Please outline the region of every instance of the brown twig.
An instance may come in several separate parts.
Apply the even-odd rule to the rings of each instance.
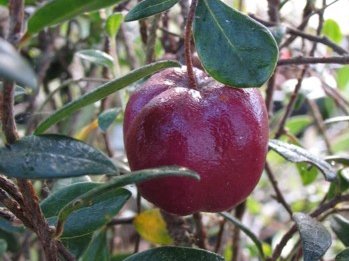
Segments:
[[[125,225],[130,225],[132,224],[135,217],[131,216],[133,217],[121,218],[115,218],[107,224],[108,226]]]
[[[197,89],[198,87],[195,75],[193,70],[192,53],[191,49],[192,31],[191,33],[193,18],[194,20],[196,5],[197,7],[197,0],[192,0],[189,10],[189,11],[186,24],[185,33],[185,42],[184,40],[185,47],[185,59],[187,67],[187,72],[189,80],[189,84],[190,88]]]
[[[293,213],[290,206],[289,205],[286,201],[278,186],[278,183],[274,175],[268,162],[266,162],[265,165],[265,170],[268,177],[271,183],[276,194],[276,198],[279,203],[283,206],[290,216],[292,218]]]
[[[220,222],[219,226],[219,230],[217,236],[217,240],[215,245],[214,252],[218,253],[220,249],[221,245],[224,232],[224,228],[226,223],[226,219],[222,219]]]
[[[10,195],[8,196],[10,196],[21,205],[23,204],[23,199],[21,194],[19,193],[18,188],[13,182],[5,177],[0,175],[0,187]]]
[[[199,212],[193,214],[193,219],[195,223],[196,227],[196,232],[197,244],[200,248],[205,249],[206,249],[206,232],[202,222],[202,214]]]
[[[281,120],[277,132],[276,130],[275,138],[278,139],[284,132],[284,127],[288,118],[292,112],[300,89],[302,85],[303,79],[307,70],[307,67],[304,67],[301,73],[297,83],[295,87],[294,91],[291,96],[290,100],[287,106],[284,114]]]
[[[349,56],[343,56],[323,57],[309,57],[299,56],[294,58],[286,59],[280,59],[277,64],[279,66],[291,65],[310,64],[349,64]]]
[[[234,230],[232,244],[232,254],[233,252],[232,259],[230,260],[235,261],[240,260],[240,229],[238,226],[234,226]],[[235,210],[235,217],[239,220],[241,221],[245,212],[246,208],[246,201],[244,201],[237,206]]]
[[[158,26],[161,16],[161,14],[156,14],[152,19],[150,28],[149,28],[147,41],[146,48],[146,62],[147,64],[152,62],[154,61],[155,45],[157,36],[156,31],[157,33]]]

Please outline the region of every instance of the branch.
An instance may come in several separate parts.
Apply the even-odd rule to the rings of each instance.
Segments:
[[[349,64],[349,56],[343,56],[323,57],[308,57],[298,56],[298,57],[287,59],[281,59],[279,60],[277,65],[279,66],[290,65],[311,64]]]

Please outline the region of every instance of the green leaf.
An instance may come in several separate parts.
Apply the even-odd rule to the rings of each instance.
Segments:
[[[128,257],[132,255],[131,253],[120,253],[122,254],[118,254],[111,257],[110,261],[123,261]]]
[[[89,244],[92,239],[93,233],[91,233],[86,235],[69,238],[66,238],[60,239],[64,245],[75,257],[76,258],[78,258],[82,256],[84,252],[87,248]]]
[[[294,116],[290,118],[289,119],[287,122],[285,127],[294,135],[298,135],[300,133],[307,127],[312,123],[312,118],[306,115],[301,115],[299,116]]]
[[[80,208],[75,210],[69,214],[69,216],[64,224],[64,231],[60,238],[72,238],[89,234],[109,223],[113,218],[120,210],[131,196],[131,192],[122,188],[111,190],[101,194],[95,194],[93,198],[90,198],[89,202],[85,202],[85,204]],[[54,224],[57,220],[57,217],[52,217],[48,219],[50,224]],[[76,199],[72,201],[76,203]],[[88,194],[89,192],[85,193]]]
[[[334,181],[336,178],[336,172],[330,164],[324,160],[323,160],[304,149],[295,145],[286,143],[278,140],[271,139],[269,142],[269,147],[289,161],[298,163],[299,162],[308,162],[315,166],[323,173],[326,180],[329,181]]]
[[[99,50],[90,49],[88,50],[83,50],[76,52],[76,55],[80,58],[89,61],[89,62],[104,66],[110,68],[111,68],[114,66],[114,62],[113,57],[106,53]]]
[[[143,0],[132,9],[129,11],[125,18],[125,22],[133,21],[145,18],[162,12],[167,10],[177,3],[180,0]]]
[[[0,218],[0,229],[8,233],[19,233],[24,231],[24,227],[13,226],[9,221],[1,217]]]
[[[18,253],[18,252],[20,249],[21,244],[20,241],[20,237],[17,235],[13,233],[9,233],[0,229],[0,238],[5,240],[7,243],[7,251],[9,251],[13,253]]]
[[[278,57],[278,47],[273,37],[267,28],[245,15],[229,7],[220,0],[201,0],[198,4],[195,15],[194,26],[194,35],[196,48],[201,61],[206,71],[216,80],[228,85],[235,87],[259,87],[268,80],[275,68]]]
[[[7,244],[6,240],[0,238],[0,257],[6,252],[8,244],[7,246]]]
[[[212,261],[224,261],[224,258],[220,256],[215,253],[205,250],[192,248],[182,247],[172,247],[169,246],[165,247],[161,247],[152,249],[139,253],[133,255],[125,259],[124,261],[168,261],[189,260]]]
[[[106,21],[105,28],[106,32],[110,38],[114,39],[116,36],[119,30],[124,18],[123,14],[119,12],[116,12],[109,16]]]
[[[323,25],[322,31],[323,35],[327,36],[327,37],[333,41],[338,44],[342,41],[343,37],[340,27],[336,21],[332,19],[326,19]]]
[[[82,142],[69,137],[58,135],[43,135],[37,136],[33,135],[24,137],[13,144],[0,148],[0,171],[10,177],[32,179],[45,178],[43,179],[54,178],[61,178],[85,175],[96,175],[117,173],[117,169],[110,160],[110,159],[101,152]]]
[[[81,261],[96,261],[94,260],[103,261],[108,261],[110,260],[108,247],[107,234],[105,230],[102,230],[95,233],[92,240],[89,245],[87,249],[83,255]]]
[[[120,3],[123,0],[73,0],[75,1],[67,0],[53,0],[48,2],[42,6],[29,18],[28,23],[28,34],[32,35],[37,33],[46,27],[53,26],[68,20],[74,17],[82,14],[88,12],[96,11],[103,8]]]
[[[7,6],[8,4],[8,0],[0,0],[0,5]]]
[[[303,185],[308,185],[312,183],[316,180],[318,172],[316,168],[312,166],[305,162],[300,162],[302,163],[297,163],[296,166],[299,173],[300,174]]]
[[[342,170],[339,170],[338,172],[337,179],[336,181],[331,183],[327,196],[328,200],[332,199],[336,196],[337,196],[346,191],[349,189],[349,180],[343,175]]]
[[[61,227],[66,221],[69,215],[75,211],[90,205],[90,202],[96,198],[96,196],[107,193],[123,186],[131,184],[149,180],[154,178],[170,176],[184,176],[199,179],[199,176],[195,173],[186,168],[180,167],[161,167],[163,168],[149,169],[141,170],[132,172],[128,174],[117,177],[107,183],[100,186],[91,190],[67,204],[59,213],[58,218],[58,222],[56,227]]]
[[[238,227],[253,241],[257,248],[259,252],[262,259],[264,259],[265,256],[263,248],[263,245],[261,241],[259,241],[258,237],[247,227],[241,223],[242,222],[231,215],[227,212],[221,212],[219,214],[229,221],[233,223],[234,225]]]
[[[57,216],[60,210],[67,204],[76,198],[96,187],[100,186],[103,183],[85,182],[81,182],[83,183],[78,183],[70,185],[59,190],[51,194],[39,204],[41,208],[45,217],[47,218]]]
[[[341,252],[335,257],[335,261],[345,261],[349,260],[349,248],[347,248]]]
[[[279,26],[273,26],[268,28],[270,32],[271,32],[274,38],[278,45],[279,45],[285,36],[286,34],[287,29],[286,27],[282,25],[277,25]]]
[[[35,132],[35,134],[41,134],[54,124],[66,117],[70,115],[74,112],[84,107],[102,99],[115,92],[143,78],[163,69],[171,67],[176,67],[180,66],[177,62],[173,61],[160,61],[145,66],[132,71],[128,74],[120,78],[118,78],[95,89],[83,95],[78,99],[69,103],[56,111],[56,112],[40,123]]]
[[[347,247],[349,247],[349,220],[340,215],[334,215],[331,220],[331,227],[334,232],[340,241]]]
[[[0,38],[0,77],[6,80],[11,81],[17,82],[19,85],[28,86],[33,88],[37,86],[37,81],[36,76],[34,72],[27,62],[23,59],[12,45],[6,41]]]
[[[121,109],[119,108],[112,108],[114,109],[109,109],[101,113],[98,117],[98,123],[99,127],[102,131],[106,132],[107,130],[115,120],[118,115],[121,111]]]
[[[342,67],[337,70],[336,71],[336,79],[338,86],[341,90],[345,90],[349,88],[349,66],[347,65]]]
[[[321,223],[307,215],[303,213],[294,213],[293,217],[297,225],[300,235],[302,243],[304,261],[310,261],[319,260],[326,252],[332,243],[331,235],[325,227]]]

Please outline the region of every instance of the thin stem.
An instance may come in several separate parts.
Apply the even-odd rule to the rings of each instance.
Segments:
[[[278,66],[291,65],[310,64],[349,64],[349,56],[343,56],[323,57],[308,57],[298,56],[300,57],[296,57],[288,59],[280,59],[277,64]]]
[[[224,233],[224,229],[226,221],[225,219],[224,219],[220,221],[219,230],[217,235],[217,239],[215,247],[214,252],[218,253],[220,249],[222,241],[223,233]]]
[[[191,31],[192,27],[192,23],[195,15],[195,11],[197,4],[197,0],[192,0],[187,19],[185,31],[185,59],[187,67],[187,72],[189,80],[189,84],[190,88],[197,89],[198,87],[193,68],[192,56],[191,45],[191,39],[192,33]]]
[[[268,177],[273,187],[276,194],[276,198],[279,203],[283,206],[290,216],[292,218],[293,213],[290,206],[289,206],[279,188],[278,185],[277,181],[274,175],[268,162],[266,162],[265,165],[265,170]]]
[[[280,122],[278,129],[275,135],[275,139],[278,139],[283,133],[284,135],[284,127],[288,118],[292,112],[300,89],[302,85],[303,79],[307,70],[307,67],[304,67],[299,78],[291,97],[283,117]]]
[[[230,260],[235,261],[240,260],[240,229],[237,225],[236,227],[235,225],[234,230],[232,245],[232,254],[233,252],[232,259]],[[244,201],[237,206],[235,210],[235,218],[241,221],[245,212],[246,208],[246,201]]]
[[[161,14],[158,14],[154,16],[149,29],[147,42],[146,55],[146,63],[150,63],[154,61],[154,57],[156,40],[157,35],[156,34],[158,27],[159,22],[161,17]]]
[[[193,217],[196,227],[197,245],[201,248],[204,249],[206,249],[206,232],[202,222],[202,214],[199,212],[193,214]]]

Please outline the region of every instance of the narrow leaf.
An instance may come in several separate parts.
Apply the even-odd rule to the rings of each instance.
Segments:
[[[107,234],[105,230],[103,228],[103,230],[96,232],[94,236],[87,249],[83,255],[81,261],[97,261],[95,260],[102,261],[108,261],[110,260],[108,247]]]
[[[161,213],[159,209],[151,209],[144,211],[137,215],[134,220],[133,223],[136,230],[144,239],[152,243],[164,245],[170,244],[174,241],[169,234],[166,223],[163,218]]]
[[[332,243],[331,235],[325,227],[319,222],[308,215],[301,213],[294,213],[293,217],[297,225],[301,238],[303,251],[304,261],[308,261],[319,260],[326,252]]]
[[[121,109],[119,108],[111,108],[113,109],[109,109],[101,113],[98,117],[98,124],[101,130],[105,132],[107,131],[107,130],[115,120],[118,115],[121,111]]]
[[[93,233],[92,233],[84,235],[70,238],[61,239],[61,240],[64,245],[69,251],[77,259],[83,255],[89,244],[92,239]]]
[[[113,5],[120,3],[123,0],[73,0],[75,1],[67,0],[54,0],[48,2],[36,10],[36,12],[29,18],[28,23],[28,33],[31,35],[38,33],[41,30],[46,27],[53,26],[68,20],[74,17],[82,14],[86,12],[90,12],[94,11]]]
[[[329,124],[342,122],[349,121],[349,116],[340,116],[336,117],[330,118],[324,121],[325,124]]]
[[[179,1],[179,0],[144,0],[138,4],[132,9],[129,11],[125,18],[125,22],[133,21],[141,19],[160,13],[169,9]]]
[[[330,164],[324,160],[321,159],[302,148],[295,145],[276,140],[269,140],[269,147],[275,151],[286,159],[292,162],[308,162],[314,165],[323,173],[326,180],[330,181],[334,181],[336,178],[336,172]]]
[[[107,193],[108,191],[116,189],[129,184],[136,183],[149,180],[154,178],[170,176],[184,176],[199,179],[199,176],[195,173],[185,168],[179,167],[161,167],[163,168],[141,170],[130,173],[122,176],[117,177],[109,182],[91,190],[67,204],[59,213],[58,218],[58,222],[57,227],[61,227],[71,213],[79,209],[89,205],[91,201],[98,195]]]
[[[231,215],[227,212],[221,212],[219,214],[239,228],[254,242],[263,260],[265,256],[263,248],[262,243],[258,238],[249,228],[244,225],[237,219]]]
[[[35,73],[29,65],[19,54],[11,44],[1,38],[0,39],[0,77],[9,81],[13,81],[18,83],[19,85],[28,86],[33,88],[37,86],[37,82]]]
[[[13,144],[0,148],[0,171],[10,177],[32,179],[45,178],[43,179],[54,178],[60,178],[87,175],[92,175],[111,174],[117,172],[116,168],[110,160],[103,153],[84,143],[68,137],[59,135],[41,135],[39,136],[27,136]]]
[[[76,55],[80,58],[87,61],[110,68],[111,68],[114,66],[114,62],[113,57],[106,53],[99,50],[89,49],[87,50],[82,50],[77,52]]]
[[[120,210],[131,196],[131,192],[122,188],[111,190],[105,193],[96,195],[87,202],[85,202],[84,206],[72,212],[67,219],[64,225],[64,229],[61,238],[65,239],[69,238],[73,238],[78,236],[82,236],[93,232],[110,222],[113,218]],[[54,224],[58,217],[52,217],[47,220],[49,220],[50,224]],[[57,227],[57,229],[62,229],[62,227]]]
[[[47,218],[57,216],[60,210],[67,204],[79,196],[101,185],[101,183],[89,182],[81,182],[64,187],[51,194],[39,204],[45,217]]]
[[[106,22],[105,29],[109,37],[113,39],[115,38],[119,30],[124,18],[122,13],[118,12],[116,13],[114,13],[107,18]]]
[[[135,254],[125,259],[124,261],[168,261],[189,260],[212,261],[224,261],[224,258],[220,256],[215,253],[205,250],[192,248],[182,247],[174,247],[166,246],[168,247],[163,247],[151,249],[140,253]]]
[[[176,67],[180,66],[177,62],[173,61],[160,61],[145,66],[132,71],[128,74],[120,78],[118,78],[95,89],[83,95],[78,99],[69,103],[56,111],[56,112],[40,123],[35,132],[35,134],[41,134],[54,124],[66,117],[70,115],[74,112],[88,105],[100,100],[117,91],[143,78],[163,69],[171,67]]]
[[[341,252],[335,257],[335,261],[345,261],[349,260],[349,248],[347,248]]]
[[[234,87],[259,87],[268,80],[275,68],[278,57],[278,50],[277,45],[273,37],[267,28],[245,15],[229,7],[220,0],[201,0],[198,4],[195,15],[194,26],[194,35],[196,48],[201,61],[204,67],[209,74],[218,81]]]
[[[331,220],[331,227],[334,232],[340,241],[347,247],[349,247],[349,220],[340,215],[334,215]]]

